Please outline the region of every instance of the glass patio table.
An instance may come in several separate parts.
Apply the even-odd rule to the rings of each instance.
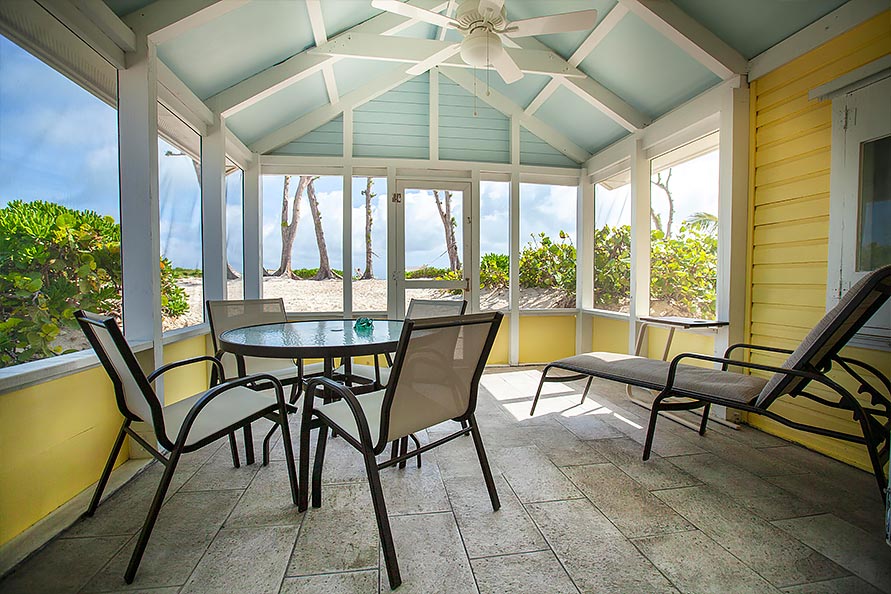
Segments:
[[[331,378],[334,370],[333,359],[338,358],[348,361],[350,357],[382,354],[395,351],[403,328],[403,321],[375,319],[371,328],[355,329],[353,320],[321,320],[265,324],[228,330],[220,335],[220,349],[235,355],[238,359],[239,374],[244,375],[244,356],[257,357],[302,359],[324,359],[324,377]],[[306,509],[308,500],[309,456],[309,432],[301,432],[298,459],[299,483],[299,509]],[[312,406],[312,398],[304,397],[304,414],[309,414]]]

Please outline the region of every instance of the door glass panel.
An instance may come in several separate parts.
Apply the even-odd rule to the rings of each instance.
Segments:
[[[410,280],[460,280],[463,260],[463,230],[461,225],[463,210],[463,192],[451,190],[406,189],[404,200],[405,242],[405,279]]]
[[[858,244],[857,271],[871,271],[891,263],[891,186],[891,135],[880,139],[863,143],[862,148],[858,225]]]

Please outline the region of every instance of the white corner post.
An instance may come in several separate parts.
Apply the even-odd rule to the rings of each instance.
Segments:
[[[352,273],[353,269],[352,254],[352,163],[353,145],[353,109],[346,109],[343,114],[343,143],[342,207],[343,213],[342,235],[343,301],[343,319],[352,319],[353,309]]]
[[[118,117],[120,196],[121,203],[120,218],[122,230],[123,316],[126,337],[131,342],[152,341],[153,347],[151,365],[158,366],[163,360],[161,313],[159,208],[157,100],[157,59],[155,46],[143,36],[137,38],[137,51],[126,54],[127,68],[118,71]],[[159,389],[159,395],[163,403],[163,390]]]
[[[399,230],[399,221],[400,217],[394,198],[396,190],[396,170],[394,166],[387,166],[387,197],[386,201],[387,209],[387,241],[388,301],[388,318],[393,319],[400,319],[404,314],[404,293],[401,282],[397,282],[398,270],[398,260],[396,246],[400,245]]]
[[[509,317],[509,365],[515,366],[519,364],[519,347],[520,341],[519,316],[519,264],[520,242],[520,174],[519,170],[520,160],[520,125],[518,117],[512,116],[510,120],[511,130],[510,135],[511,165],[509,207],[509,252],[510,256],[509,271],[509,300],[510,304]]]
[[[472,314],[480,311],[480,265],[481,261],[480,246],[480,230],[481,186],[480,171],[477,167],[471,171],[471,205],[470,214],[471,228],[469,248],[465,253],[465,265],[468,269],[470,281],[469,308]]]
[[[631,295],[629,318],[629,353],[634,353],[639,316],[649,315],[650,289],[650,223],[651,179],[649,162],[645,155],[642,140],[639,138],[634,141],[630,158],[631,196],[631,281],[630,285]],[[646,344],[641,352],[646,355]]]
[[[201,139],[201,200],[202,222],[203,264],[203,281],[204,299],[218,300],[227,298],[227,278],[225,170],[226,163],[225,148],[226,128],[222,116],[215,115],[213,124],[208,126],[206,135]]]
[[[243,246],[244,268],[243,275],[245,299],[257,299],[262,297],[262,207],[261,192],[260,155],[254,153],[250,162],[244,170],[243,210]]]
[[[580,176],[577,197],[577,262],[576,305],[577,309],[576,354],[592,351],[593,335],[592,317],[583,311],[593,309],[593,270],[594,260],[593,255],[594,205],[594,186],[589,179],[587,167],[580,170]]]

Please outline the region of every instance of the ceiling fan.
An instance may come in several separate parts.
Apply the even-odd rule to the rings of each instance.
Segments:
[[[409,69],[409,74],[420,74],[458,53],[467,65],[484,68],[491,65],[506,83],[512,83],[523,78],[523,73],[505,49],[503,36],[513,38],[591,29],[596,24],[597,10],[589,10],[545,16],[508,22],[503,0],[459,0],[455,18],[414,6],[398,0],[372,0],[372,6],[378,9],[459,31],[464,37],[462,41],[447,47]]]

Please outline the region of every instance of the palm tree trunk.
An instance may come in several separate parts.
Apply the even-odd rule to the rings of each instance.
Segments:
[[[460,270],[461,266],[460,260],[458,254],[457,244],[455,236],[455,227],[453,224],[451,212],[451,203],[452,193],[449,191],[445,191],[445,203],[440,199],[438,190],[433,190],[435,200],[437,207],[444,229],[447,251],[449,258],[450,268],[453,272]]]
[[[314,182],[318,177],[311,177],[307,185],[307,196],[315,227],[315,231],[319,254],[319,271],[312,280],[324,280],[337,279],[342,278],[331,269],[327,249],[324,233],[321,222],[321,218],[318,201],[314,186]],[[301,176],[302,179],[309,176]]]
[[[372,257],[373,253],[372,244],[372,199],[377,196],[372,192],[373,178],[368,176],[366,183],[366,188],[363,193],[365,197],[365,269],[359,280],[369,280],[374,278]]]
[[[284,179],[281,216],[281,229],[282,245],[280,266],[271,276],[282,276],[295,279],[299,278],[294,273],[292,267],[292,251],[301,214],[301,203],[302,195],[307,186],[309,176],[301,176],[291,205],[290,222],[289,218],[289,210],[290,176],[286,175]]]

